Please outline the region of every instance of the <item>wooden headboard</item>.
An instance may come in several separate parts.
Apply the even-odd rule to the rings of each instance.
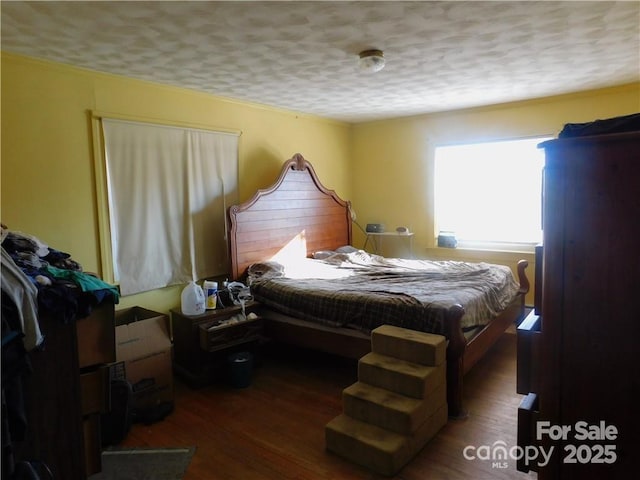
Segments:
[[[295,155],[285,163],[277,180],[270,188],[258,190],[251,199],[239,205],[232,206],[228,209],[229,231],[229,242],[231,261],[231,274],[234,281],[243,278],[249,265],[258,261],[275,260],[284,256],[310,256],[313,252],[321,250],[333,250],[341,246],[350,245],[352,240],[352,224],[350,202],[342,200],[335,192],[324,187],[318,179],[312,165],[299,154]]]

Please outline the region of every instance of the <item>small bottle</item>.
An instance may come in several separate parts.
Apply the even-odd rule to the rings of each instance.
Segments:
[[[204,293],[205,297],[205,305],[207,310],[211,310],[216,309],[217,299],[217,293],[218,283],[215,281],[204,281],[203,286]]]

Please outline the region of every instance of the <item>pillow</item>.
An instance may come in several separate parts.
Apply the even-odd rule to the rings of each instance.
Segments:
[[[284,275],[285,269],[283,265],[274,261],[266,261],[252,264],[248,267],[247,273],[249,286],[254,280],[260,279],[283,277]]]
[[[332,256],[336,253],[335,251],[327,250],[323,250],[315,252],[312,254],[312,258],[320,260],[328,258]]]
[[[347,245],[340,247],[337,249],[336,250],[337,253],[353,253],[358,251],[361,249],[358,249],[350,245]]]
[[[331,250],[322,250],[314,252],[311,256],[312,258],[322,260],[330,257],[336,254],[347,254],[359,251],[359,249],[349,245],[338,247],[335,251]]]

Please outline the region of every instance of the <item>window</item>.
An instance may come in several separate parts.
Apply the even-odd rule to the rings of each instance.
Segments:
[[[536,146],[551,137],[538,137],[525,139],[460,145],[441,146],[435,148],[435,213],[436,231],[454,232],[459,246],[471,248],[489,248],[507,250],[530,249],[542,240],[541,221],[541,193],[544,152]]]
[[[103,208],[108,212],[108,219],[101,219],[103,267],[119,285],[123,296],[227,273],[228,269],[226,237],[226,206],[237,202],[238,134],[101,118],[104,164],[100,169],[104,174]]]

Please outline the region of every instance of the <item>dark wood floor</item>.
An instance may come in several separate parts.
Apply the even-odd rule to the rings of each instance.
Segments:
[[[271,349],[265,354],[260,366],[256,368],[251,386],[245,389],[233,389],[225,385],[216,385],[195,390],[176,382],[176,410],[163,421],[149,426],[134,425],[123,446],[197,446],[196,451],[184,480],[233,480],[329,479],[348,480],[381,478],[326,451],[324,443],[324,425],[341,412],[341,390],[356,380],[356,366],[353,362],[317,354],[305,355],[298,351],[295,358],[286,358],[281,351]],[[514,333],[505,333],[493,349],[465,378],[465,402],[470,415],[464,420],[450,421],[439,433],[395,478],[405,480],[473,479],[478,480],[509,479],[534,480],[537,476],[516,472],[515,461],[509,460],[506,469],[493,468],[490,460],[466,460],[463,455],[463,447],[489,445],[502,440],[508,448],[516,445],[516,413],[521,397],[515,393],[516,343]]]

